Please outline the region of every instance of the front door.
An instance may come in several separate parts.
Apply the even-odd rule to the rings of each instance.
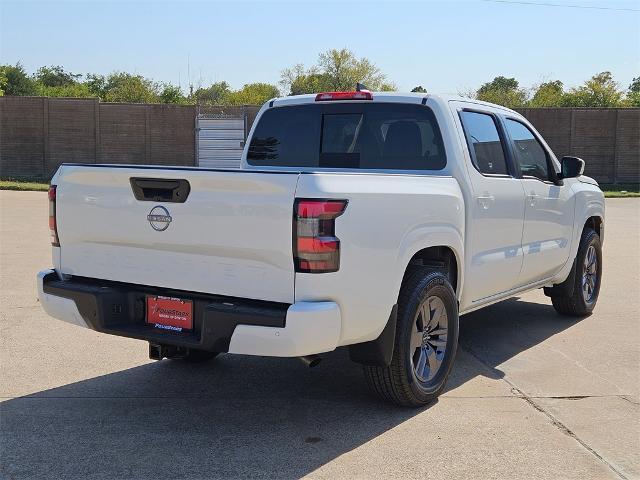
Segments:
[[[510,145],[513,151],[513,156],[522,176],[521,181],[525,196],[525,207],[523,237],[522,242],[524,258],[522,270],[517,284],[524,285],[548,278],[558,272],[568,259],[572,239],[575,200],[569,185],[557,185],[554,181],[556,176],[553,162],[550,153],[530,127],[523,122],[510,118],[504,119],[505,129],[510,139]]]
[[[522,251],[521,246],[524,204],[524,194],[521,182],[514,176],[513,165],[508,161],[505,136],[496,114],[488,110],[466,109],[463,104],[459,104],[457,113],[468,147],[467,169],[469,173],[472,190],[472,198],[468,205],[465,247],[467,264],[465,284],[461,308],[465,308],[492,296],[513,288],[517,281],[522,265]]]

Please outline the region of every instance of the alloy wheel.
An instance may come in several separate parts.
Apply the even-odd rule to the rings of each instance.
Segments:
[[[410,350],[414,376],[422,383],[431,381],[440,370],[445,356],[447,344],[448,321],[446,309],[443,301],[438,296],[429,296],[420,306],[415,315],[411,337]]]

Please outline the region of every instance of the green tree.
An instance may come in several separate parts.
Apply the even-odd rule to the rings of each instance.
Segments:
[[[97,96],[93,94],[86,83],[75,83],[58,86],[46,86],[38,82],[36,85],[36,91],[38,96],[59,97],[94,97]]]
[[[3,89],[5,95],[23,96],[36,95],[36,83],[27,74],[23,66],[19,62],[15,65],[4,65],[0,66],[0,74],[5,78],[6,78]]]
[[[606,71],[597,74],[585,82],[585,84],[579,87],[571,89],[565,96],[565,105],[573,107],[615,107],[623,105],[623,93],[619,88],[618,84],[614,81],[610,72]]]
[[[519,87],[519,82],[514,78],[508,78],[503,76],[499,76],[494,78],[491,82],[484,83],[477,91],[475,95],[477,99],[505,106],[509,108],[516,108],[521,107],[527,102],[527,92]]]
[[[0,96],[3,96],[6,88],[7,88],[7,84],[8,80],[4,72],[3,67],[0,67]]]
[[[94,74],[87,74],[85,83],[92,95],[100,98],[104,99],[106,92],[106,77],[102,75]]]
[[[267,101],[280,95],[277,87],[273,85],[265,83],[252,83],[250,84],[245,84],[242,89],[232,92],[229,96],[229,103],[233,105],[261,105]]]
[[[160,99],[159,96],[159,87],[155,82],[140,75],[134,75],[123,72],[114,72],[107,77],[104,83],[103,89],[104,93],[101,97],[104,101],[111,102],[140,103],[158,103]]]
[[[533,96],[527,106],[536,108],[545,107],[562,107],[564,103],[564,96],[565,96],[563,83],[559,80],[544,82],[537,87]]]
[[[317,65],[307,69],[301,64],[296,65],[291,69],[282,70],[280,83],[285,91],[292,95],[306,93],[314,93],[324,91],[350,91],[355,89],[357,83],[361,83],[371,90],[394,90],[395,86],[387,81],[386,77],[375,64],[366,58],[357,58],[351,50],[345,49],[332,49],[319,54]]]
[[[415,87],[410,91],[413,93],[427,93],[427,90],[420,85]]]
[[[344,48],[340,50],[332,49],[320,54],[318,60],[318,65],[320,69],[328,78],[331,88],[335,91],[349,90],[354,88],[358,82],[364,84],[371,90],[379,90],[381,86],[385,83],[386,77],[379,69],[376,65],[366,58],[362,58],[358,59],[349,49]]]
[[[635,77],[632,82],[629,86],[625,101],[625,105],[632,107],[640,107],[640,77]]]
[[[329,80],[326,75],[319,73],[318,67],[312,67],[306,70],[303,64],[298,64],[290,69],[286,69],[281,72],[281,77],[280,84],[285,91],[289,89],[289,95],[298,95],[308,93],[316,93],[329,90]]]
[[[180,87],[168,83],[163,85],[162,90],[159,96],[161,103],[170,104],[183,104],[187,103],[187,98],[184,96]]]
[[[231,93],[230,87],[228,83],[224,81],[221,81],[213,84],[206,88],[198,88],[191,97],[192,100],[199,104],[215,104],[222,105],[228,103],[228,98]]]
[[[54,66],[48,67],[44,66],[39,68],[34,77],[36,82],[46,87],[58,87],[72,85],[78,83],[78,79],[83,75],[79,74],[75,74],[66,71],[60,66]]]

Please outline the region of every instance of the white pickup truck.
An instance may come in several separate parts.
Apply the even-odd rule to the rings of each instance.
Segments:
[[[53,317],[105,333],[149,341],[151,359],[207,360],[222,352],[279,357],[301,357],[313,365],[321,353],[347,346],[352,360],[362,364],[368,385],[384,399],[406,406],[424,405],[442,392],[456,354],[459,316],[528,290],[543,288],[560,314],[587,316],[596,304],[600,287],[605,200],[595,180],[583,175],[584,162],[572,156],[559,160],[528,121],[512,110],[483,102],[438,96],[356,91],[276,98],[262,107],[252,128],[243,154],[241,171],[155,166],[64,164],[53,177],[49,195],[54,268],[38,273],[39,299],[44,309]]]

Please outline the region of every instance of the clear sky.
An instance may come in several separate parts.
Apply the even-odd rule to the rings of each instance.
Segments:
[[[568,86],[576,86],[599,71],[609,70],[624,88],[640,73],[640,0],[529,0],[543,5],[480,0],[412,2],[177,2],[173,1],[41,2],[0,0],[0,64],[21,62],[30,73],[43,65],[60,65],[75,73],[109,73],[115,70],[134,72],[161,81],[187,86],[190,80],[196,86],[224,80],[236,89],[249,82],[278,83],[281,70],[297,63],[314,64],[320,51],[346,47],[374,62],[404,92],[420,84],[432,92],[455,93],[474,88],[498,75],[514,76],[525,88],[549,79],[560,79]]]

